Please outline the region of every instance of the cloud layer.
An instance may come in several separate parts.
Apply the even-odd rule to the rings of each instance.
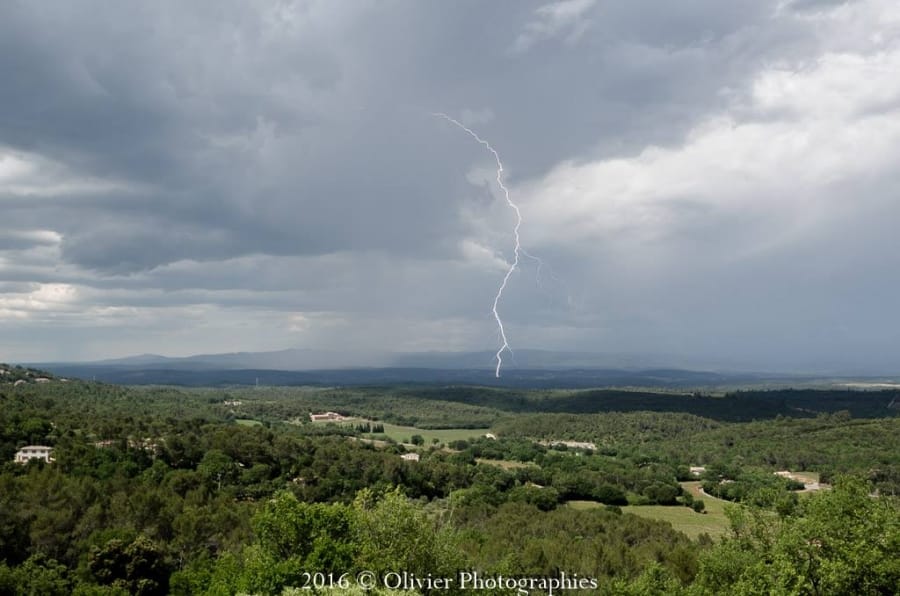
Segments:
[[[892,323],[900,285],[895,279],[898,158],[900,147],[900,9],[890,0],[645,3],[606,1],[420,3],[408,1],[338,3],[315,0],[254,5],[238,2],[131,4],[84,0],[63,5],[5,3],[0,16],[0,361],[78,359],[155,352],[169,354],[304,347],[416,350],[486,349],[498,344],[489,306],[512,249],[512,215],[497,192],[491,156],[470,138],[430,115],[444,111],[474,127],[503,157],[509,187],[524,213],[523,241],[547,266],[526,259],[501,307],[513,347],[672,354],[676,365],[791,370],[897,370],[900,334]]]

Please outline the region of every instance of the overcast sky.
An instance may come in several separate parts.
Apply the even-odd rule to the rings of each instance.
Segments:
[[[493,156],[466,133],[431,114],[445,111],[489,141],[503,159],[510,196],[522,209],[522,246],[546,264],[524,259],[499,306],[512,347],[669,355],[673,365],[791,370],[834,369],[900,372],[900,225],[900,5],[894,0],[692,0],[437,1],[159,2],[12,2],[0,3],[0,361],[82,360],[150,352],[169,355],[304,348],[408,351],[493,349],[500,343],[490,304],[513,255],[513,214],[496,183]]]

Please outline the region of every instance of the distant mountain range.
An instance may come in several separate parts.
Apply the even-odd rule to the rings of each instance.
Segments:
[[[730,371],[698,371],[661,365],[676,359],[662,356],[635,356],[522,349],[515,352],[515,357],[505,356],[501,379],[494,376],[494,352],[439,352],[384,354],[297,349],[266,352],[246,352],[173,357],[145,354],[126,358],[76,363],[43,363],[34,365],[61,376],[124,384],[165,384],[199,386],[244,385],[351,385],[412,383],[435,384],[468,384],[519,387],[664,387],[686,389],[719,387],[839,385],[851,377]],[[893,378],[858,377],[851,378],[893,383]]]
[[[183,357],[169,357],[151,354],[145,354],[124,358],[78,363],[54,363],[48,366],[66,365],[139,368],[163,368],[175,370],[201,370],[208,369],[227,370],[246,369],[300,371],[359,368],[411,368],[459,370],[495,370],[495,351],[451,352],[386,353],[301,349],[288,349],[277,351],[206,354]],[[632,369],[678,367],[688,368],[675,357],[667,355],[632,355],[523,349],[504,355],[504,371],[525,370],[610,369]]]

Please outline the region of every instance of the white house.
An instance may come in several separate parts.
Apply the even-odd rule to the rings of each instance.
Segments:
[[[33,445],[22,447],[22,448],[16,452],[14,461],[17,463],[24,464],[33,459],[41,459],[48,463],[53,461],[51,456],[52,448],[47,446]]]
[[[342,421],[346,418],[338,413],[329,411],[324,413],[317,414],[311,413],[310,416],[310,420],[313,422],[326,421]]]
[[[401,459],[406,460],[404,461],[416,462],[420,461],[420,455],[417,453],[406,453],[401,455]]]

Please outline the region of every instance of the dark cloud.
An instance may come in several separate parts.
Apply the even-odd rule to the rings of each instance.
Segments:
[[[148,340],[163,342],[179,315],[221,327],[189,340],[202,352],[240,324],[265,327],[283,343],[362,341],[371,333],[401,349],[406,346],[483,347],[495,341],[489,307],[505,259],[510,260],[512,215],[493,185],[492,157],[467,135],[430,115],[441,110],[470,124],[502,154],[508,182],[530,218],[523,227],[526,245],[546,258],[546,270],[526,259],[503,303],[514,332],[537,347],[596,349],[619,345],[638,351],[659,344],[676,351],[696,329],[708,339],[689,341],[698,355],[721,352],[719,328],[743,340],[745,358],[767,351],[760,329],[789,329],[798,348],[814,324],[795,314],[820,299],[819,321],[864,301],[866,314],[848,314],[846,337],[883,346],[891,339],[873,329],[887,305],[840,292],[828,293],[821,281],[804,288],[785,283],[814,251],[853,277],[855,286],[893,296],[876,271],[886,266],[890,234],[873,224],[875,207],[840,209],[839,196],[865,195],[864,205],[895,205],[894,185],[882,162],[847,166],[857,152],[817,155],[815,147],[784,155],[841,175],[826,184],[767,162],[766,156],[817,130],[824,140],[895,111],[899,97],[877,72],[890,72],[893,47],[880,0],[848,3],[846,22],[822,18],[841,3],[822,0],[652,3],[576,0],[561,2],[282,2],[254,5],[236,1],[126,4],[86,0],[67,4],[4,3],[0,12],[0,154],[16,158],[0,162],[0,283],[14,283],[27,297],[0,299],[0,324],[66,311],[54,324],[88,328],[130,316]],[[777,74],[780,68],[805,85],[806,97],[845,97],[859,112],[847,117],[837,100],[828,109],[792,97]],[[834,90],[879,52],[885,62],[847,88],[872,90],[866,101]],[[867,244],[836,241],[839,218],[878,230]],[[887,155],[894,150],[890,126],[867,128],[858,129]],[[755,153],[749,128],[752,124],[783,140]],[[95,350],[130,350],[103,335]],[[801,214],[812,205],[822,225],[817,229]],[[770,183],[767,177],[797,179],[796,189]],[[836,55],[858,56],[861,64],[841,65]],[[719,296],[716,308],[705,305],[705,296]],[[733,163],[715,157],[734,151]]]
[[[101,216],[79,210],[68,223],[63,257],[89,268],[117,273],[140,270],[184,258],[224,258],[255,252],[274,254],[320,254],[339,250],[448,251],[463,231],[456,215],[467,190],[461,187],[460,168],[481,158],[465,138],[454,139],[427,117],[429,111],[495,107],[496,120],[483,126],[510,162],[512,178],[535,175],[563,158],[578,156],[593,148],[675,141],[697,116],[719,101],[714,92],[723,85],[740,82],[750,64],[733,72],[732,54],[742,48],[731,38],[745,36],[766,14],[761,2],[744,2],[721,11],[711,1],[645,13],[614,3],[592,8],[590,33],[571,46],[549,38],[539,51],[510,54],[512,42],[540,5],[536,3],[427,5],[403,2],[360,5],[353,11],[320,3],[272,6],[256,11],[238,3],[214,3],[187,8],[165,3],[131,7],[93,2],[54,8],[27,4],[9,5],[1,28],[0,74],[4,79],[0,136],[7,145],[32,151],[94,176],[111,178],[141,187],[140,197],[104,203]]]

